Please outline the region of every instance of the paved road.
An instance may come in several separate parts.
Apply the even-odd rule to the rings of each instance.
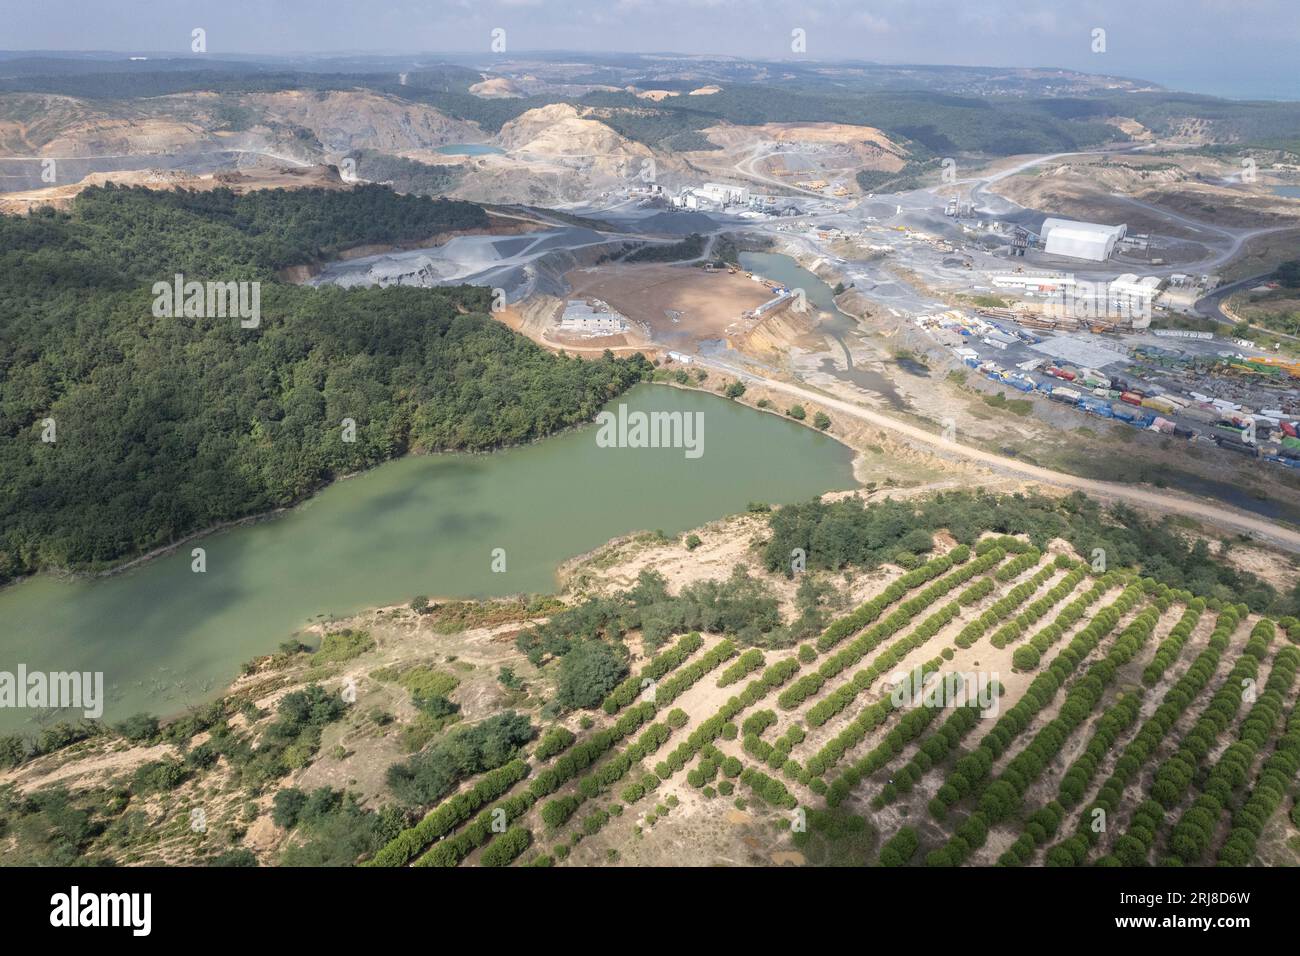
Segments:
[[[1259,274],[1220,287],[1197,301],[1194,306],[1195,312],[1201,316],[1233,328],[1238,324],[1223,311],[1222,304],[1227,297],[1243,289],[1250,288],[1270,277],[1272,273]],[[1252,324],[1251,328],[1267,335],[1300,344],[1300,336],[1268,329]]]
[[[1265,519],[1230,509],[1222,504],[1201,501],[1144,487],[1094,480],[1055,471],[945,439],[937,434],[864,407],[792,384],[763,377],[714,360],[697,360],[702,364],[867,422],[899,433],[910,440],[924,444],[951,455],[1047,484],[1082,491],[1090,495],[1167,513],[1184,515],[1206,523],[1255,536],[1293,552],[1300,552],[1300,533]]]
[[[838,197],[828,197],[820,193],[767,177],[754,171],[753,166],[756,161],[779,152],[777,149],[766,149],[760,144],[753,149],[749,155],[734,164],[733,169],[739,176],[777,187],[784,191],[792,191],[825,200],[848,202]]]

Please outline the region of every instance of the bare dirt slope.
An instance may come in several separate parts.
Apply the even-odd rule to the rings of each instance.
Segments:
[[[1031,169],[998,182],[992,190],[1027,207],[1080,219],[1128,222],[1130,232],[1148,232],[1190,239],[1204,239],[1203,235],[1137,206],[1116,200],[1116,196],[1127,196],[1196,220],[1204,220],[1220,226],[1242,228],[1281,224],[1298,217],[1297,204],[1272,194],[1269,186],[1259,184],[1223,183],[1224,178],[1241,174],[1241,168],[1197,156],[1159,157],[1127,156],[1104,160],[1076,157]]]
[[[77,195],[85,189],[110,183],[158,189],[182,189],[194,191],[205,191],[227,187],[240,194],[262,189],[285,189],[308,188],[343,189],[350,188],[339,176],[336,168],[331,166],[292,167],[268,165],[248,168],[241,171],[196,175],[173,170],[136,170],[91,174],[74,184],[0,195],[0,214],[25,214],[35,208],[46,206],[65,210]]]
[[[432,107],[368,91],[293,91],[233,95],[199,92],[101,104],[62,96],[27,94],[0,95],[0,154],[14,156],[57,156],[152,155],[199,148],[256,150],[282,148],[301,158],[334,158],[358,147],[393,152],[485,139],[483,131],[475,124],[450,118]]]

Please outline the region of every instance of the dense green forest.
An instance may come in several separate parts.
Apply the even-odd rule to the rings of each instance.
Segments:
[[[596,117],[622,135],[657,149],[673,151],[716,150],[721,148],[708,139],[699,131],[716,123],[716,118],[700,111],[684,108],[648,108],[640,101],[626,94],[590,94],[583,102],[613,104],[612,108],[597,109]]]
[[[273,92],[298,89],[328,91],[380,86],[394,82],[392,74],[360,74],[283,71],[247,71],[236,68],[196,70],[192,68],[172,70],[67,72],[67,64],[77,61],[57,60],[48,73],[0,77],[0,93],[17,92],[53,93],[92,100],[121,99],[161,96],[200,91],[227,92]]]
[[[463,170],[456,164],[430,164],[367,149],[353,151],[350,156],[356,163],[356,175],[363,179],[384,184],[401,193],[430,196],[437,196],[450,190],[464,178]]]
[[[398,195],[378,186],[349,191],[165,192],[110,187],[84,191],[68,214],[45,211],[30,218],[0,218],[0,581],[43,568],[100,566],[167,544],[192,531],[295,502],[338,475],[362,469],[409,450],[484,450],[531,440],[591,418],[603,403],[643,377],[651,366],[641,357],[587,361],[551,355],[487,317],[491,290],[477,287],[357,289],[299,287],[276,279],[276,268],[317,259],[355,242],[396,242],[483,223],[479,206]],[[180,273],[189,281],[259,281],[261,317],[258,328],[242,328],[237,318],[154,318],[152,285]],[[355,421],[355,441],[344,441],[344,418]]]
[[[692,234],[677,242],[666,244],[646,244],[625,256],[623,261],[630,263],[647,262],[676,262],[695,259],[702,255],[705,247],[705,238],[699,234]]]
[[[734,85],[707,97],[693,97],[686,105],[669,98],[656,104],[658,114],[676,114],[676,118],[651,115],[642,101],[627,93],[591,93],[580,102],[605,108],[622,107],[625,113],[603,120],[627,135],[655,146],[667,134],[702,128],[721,120],[744,126],[775,122],[829,122],[878,127],[895,139],[910,142],[914,156],[977,152],[996,155],[1076,149],[1125,138],[1123,134],[1092,116],[1060,117],[1046,107],[1050,100],[997,100],[929,92],[884,91],[849,95],[836,92],[793,91],[757,85]]]

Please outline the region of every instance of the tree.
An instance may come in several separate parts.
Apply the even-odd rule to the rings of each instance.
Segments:
[[[553,830],[557,829],[565,823],[579,807],[580,803],[579,798],[569,795],[548,800],[541,808],[540,816],[549,829]]]
[[[407,761],[389,766],[387,780],[395,796],[405,803],[413,805],[428,805],[440,799],[462,778],[501,767],[514,758],[522,745],[532,739],[535,731],[526,715],[505,711],[470,727],[455,731],[433,743]]]
[[[806,417],[806,411],[801,404],[796,404],[787,409],[786,415],[798,421],[803,421]]]
[[[814,425],[817,429],[825,431],[829,428],[832,423],[830,418],[824,412],[818,411],[814,417]]]
[[[130,742],[137,743],[153,740],[158,735],[159,725],[158,718],[146,713],[138,713],[117,724],[115,729]]]
[[[420,711],[435,719],[450,716],[458,711],[459,707],[444,695],[435,693],[412,694],[412,702]]]
[[[8,769],[18,766],[26,759],[27,751],[26,745],[22,736],[17,734],[0,735],[0,769]]]
[[[619,682],[627,671],[627,666],[621,655],[610,645],[598,640],[587,640],[574,645],[561,659],[556,698],[566,709],[589,709],[598,706],[604,698]]]
[[[287,830],[292,830],[296,825],[308,798],[303,791],[295,787],[290,787],[278,791],[273,799],[272,812],[272,820],[275,825]]]

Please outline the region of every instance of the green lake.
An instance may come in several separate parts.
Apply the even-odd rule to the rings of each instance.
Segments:
[[[709,394],[642,384],[611,404],[633,411],[703,413],[702,455],[689,459],[682,448],[599,448],[595,424],[526,446],[484,455],[453,454],[405,457],[332,485],[296,509],[276,518],[207,536],[120,575],[93,579],[38,576],[0,591],[0,671],[103,671],[107,701],[104,718],[114,720],[142,710],[168,716],[217,693],[237,675],[240,664],[275,647],[321,615],[348,615],[370,606],[405,602],[413,596],[479,597],[554,591],[557,565],[620,534],[643,529],[675,533],[744,509],[750,501],[787,503],[854,486],[851,450],[821,433]],[[0,730],[39,728],[31,710],[2,708]],[[191,571],[191,547],[206,549],[206,572]],[[505,549],[506,572],[492,571],[493,549]]]
[[[488,144],[451,144],[436,148],[436,152],[446,155],[463,155],[474,156],[496,154],[504,154],[504,149]]]

